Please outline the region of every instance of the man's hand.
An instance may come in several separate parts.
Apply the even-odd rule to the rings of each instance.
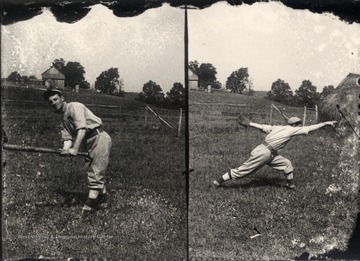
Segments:
[[[60,156],[64,157],[69,156],[69,149],[64,149],[60,150]]]
[[[337,121],[329,121],[325,123],[327,124],[325,125],[331,125],[329,126],[335,127],[335,123],[336,125]]]
[[[78,153],[78,149],[74,148],[70,148],[69,151],[68,151],[71,156],[76,156]]]

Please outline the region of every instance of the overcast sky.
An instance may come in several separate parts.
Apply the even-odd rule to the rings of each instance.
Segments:
[[[189,61],[196,60],[200,63],[212,63],[217,69],[217,79],[225,85],[227,77],[234,71],[242,67],[248,67],[255,90],[270,90],[272,82],[280,78],[288,82],[293,90],[297,89],[303,80],[309,80],[321,90],[326,85],[337,85],[350,72],[360,72],[360,25],[344,23],[331,14],[315,14],[305,10],[294,10],[276,2],[252,4],[235,7],[223,2],[202,10],[189,10]],[[130,18],[120,18],[113,15],[111,10],[101,5],[95,5],[86,17],[73,24],[57,22],[50,12],[44,8],[44,13],[29,20],[1,27],[2,77],[6,77],[13,71],[19,71],[21,75],[34,75],[41,79],[41,73],[48,69],[54,59],[62,58],[66,61],[79,61],[85,68],[85,78],[93,85],[96,78],[103,71],[113,67],[119,68],[120,76],[123,80],[125,91],[141,91],[143,86],[147,81],[152,80],[159,84],[165,92],[171,89],[174,82],[184,82],[184,10],[164,4],[161,8],[151,9],[138,16]]]
[[[144,84],[150,80],[154,81],[159,84],[165,92],[172,88],[174,82],[184,82],[184,10],[172,8],[168,5],[155,9],[151,9],[139,16],[128,18],[122,18],[114,16],[111,10],[101,5],[95,5],[86,17],[73,24],[57,22],[50,11],[45,8],[42,14],[31,19],[8,26],[2,26],[2,77],[6,77],[13,71],[19,71],[21,75],[34,75],[41,79],[41,73],[48,69],[53,61],[58,58],[62,58],[66,61],[77,61],[84,67],[86,72],[85,77],[92,85],[101,72],[112,67],[117,67],[124,84],[125,91],[141,91]]]
[[[337,86],[349,72],[360,71],[360,61],[358,53],[360,49],[360,24],[351,25],[341,21],[336,17],[330,14],[315,14],[305,10],[294,10],[285,6],[278,2],[271,2],[233,7],[224,3],[219,3],[201,11],[189,11],[190,51],[190,60],[196,60],[200,63],[212,63],[217,69],[217,77],[220,82],[225,84],[227,78],[234,71],[242,67],[247,67],[255,90],[270,90],[271,84],[279,78],[289,83],[292,90],[298,89],[303,80],[310,80],[321,91],[324,86],[329,85]]]

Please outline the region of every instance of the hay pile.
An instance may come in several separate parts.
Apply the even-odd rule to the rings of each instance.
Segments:
[[[339,121],[336,131],[339,141],[337,145],[341,152],[339,156],[339,165],[341,172],[336,174],[344,178],[344,183],[342,189],[350,198],[348,206],[346,206],[347,216],[350,217],[354,217],[355,213],[360,211],[357,203],[358,193],[360,185],[359,180],[359,142],[358,135],[360,135],[359,125],[360,117],[358,113],[359,109],[360,99],[359,95],[360,91],[360,75],[356,74],[350,73],[339,85],[334,91],[325,98],[319,106],[319,117],[320,121],[336,120]],[[337,236],[334,239],[333,249],[341,249],[344,254],[347,253],[347,249],[342,249],[341,245],[346,245],[350,243],[350,236],[345,233],[342,234],[338,232]],[[355,233],[356,220],[349,219],[343,222],[350,224],[354,227],[353,233]],[[347,121],[342,117],[337,107],[338,105],[345,116]],[[357,133],[356,135],[347,122],[348,120]],[[352,235],[352,237],[357,237],[360,235]]]
[[[353,134],[352,130],[344,119],[341,115],[336,106],[339,105],[341,110],[354,128],[359,133],[358,127],[359,123],[358,110],[358,106],[360,103],[359,91],[360,89],[360,75],[356,74],[350,73],[336,88],[333,93],[329,94],[319,105],[319,120],[322,121],[335,120],[339,122],[338,129],[339,134],[344,138],[349,135]]]

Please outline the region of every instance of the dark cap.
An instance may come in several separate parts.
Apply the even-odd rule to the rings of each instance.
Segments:
[[[48,98],[56,94],[58,94],[61,98],[62,94],[61,91],[55,88],[48,88],[43,94],[44,99],[47,100],[48,100]]]

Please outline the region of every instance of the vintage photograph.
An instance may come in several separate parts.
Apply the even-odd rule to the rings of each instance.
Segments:
[[[189,10],[189,140],[191,172],[189,176],[189,255],[200,260],[216,258],[227,260],[301,260],[349,257],[353,259],[359,258],[358,245],[354,231],[358,228],[358,195],[359,173],[358,162],[359,118],[358,113],[360,78],[360,24],[349,23],[330,13],[318,13],[290,8],[279,2],[273,1],[269,3],[260,2],[249,5],[232,6],[222,1],[202,10]]]
[[[187,222],[185,177],[184,76],[184,10],[165,4],[152,9],[125,13],[114,12],[111,5],[95,4],[72,12],[61,11],[61,7],[47,6],[31,9],[24,9],[24,13],[29,12],[30,19],[20,19],[15,11],[13,17],[7,11],[1,26],[1,50],[2,168],[2,260],[40,259],[73,260],[142,260],[149,258],[185,260],[187,252]]]
[[[3,0],[1,4],[1,109],[2,131],[2,193],[1,260],[284,260],[360,260],[359,168],[360,108],[360,2],[356,0],[299,0],[291,1],[191,0],[187,1],[133,0]]]

